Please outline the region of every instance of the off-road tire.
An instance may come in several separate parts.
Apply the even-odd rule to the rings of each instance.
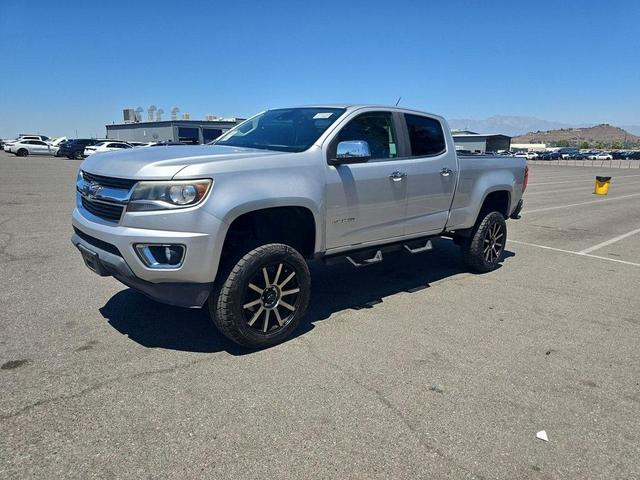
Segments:
[[[220,332],[235,343],[248,348],[263,348],[275,345],[283,341],[295,331],[305,314],[308,305],[310,293],[310,273],[304,258],[293,248],[287,245],[274,243],[260,246],[249,251],[238,260],[221,267],[208,302],[209,315]],[[263,267],[282,263],[288,265],[295,273],[295,277],[299,290],[296,297],[295,310],[285,325],[279,327],[273,332],[264,333],[253,328],[248,324],[243,305],[250,284]]]
[[[473,230],[473,234],[462,241],[461,248],[464,263],[473,271],[480,273],[484,273],[492,271],[498,268],[503,256],[507,238],[507,231],[505,219],[501,213],[496,211],[481,213]],[[498,225],[502,233],[500,250],[495,259],[487,260],[484,249],[486,244],[485,240],[491,228],[495,228],[494,225]]]

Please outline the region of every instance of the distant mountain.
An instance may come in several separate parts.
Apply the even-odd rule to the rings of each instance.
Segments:
[[[626,126],[621,126],[621,128],[622,128],[630,133],[634,134],[635,135],[640,136],[640,125],[628,125]]]
[[[460,129],[469,130],[480,133],[499,133],[511,136],[515,136],[530,132],[559,129],[572,127],[572,125],[556,122],[544,120],[532,117],[518,116],[506,116],[496,115],[483,120],[465,119],[449,119],[448,122],[452,129]]]
[[[640,136],[636,136],[621,128],[612,126],[607,124],[601,124],[596,126],[588,127],[566,128],[532,132],[512,138],[512,143],[544,143],[550,146],[569,146],[605,148],[616,148],[635,147],[640,146]]]

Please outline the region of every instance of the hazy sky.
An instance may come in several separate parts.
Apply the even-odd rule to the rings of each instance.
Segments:
[[[227,116],[246,116],[268,107],[327,102],[393,104],[400,95],[404,106],[440,113],[449,118],[484,118],[495,114],[531,116],[570,123],[605,122],[619,125],[640,124],[640,1],[516,1],[345,1],[136,1],[0,0],[0,138],[23,132],[39,132],[52,135],[104,136],[104,124],[122,121],[122,108],[155,105],[169,112],[174,105],[198,120],[208,113]]]

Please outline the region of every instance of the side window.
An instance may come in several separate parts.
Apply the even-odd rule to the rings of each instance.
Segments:
[[[396,158],[398,156],[397,145],[397,138],[393,123],[393,118],[391,112],[372,112],[362,114],[352,120],[338,133],[336,144],[342,141],[364,140],[368,143],[372,159]]]
[[[412,156],[426,156],[439,154],[444,152],[446,148],[444,134],[440,122],[434,119],[417,115],[404,114],[408,130],[412,154]]]

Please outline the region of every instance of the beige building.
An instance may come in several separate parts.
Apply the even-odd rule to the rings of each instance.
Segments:
[[[546,151],[546,144],[542,143],[512,143],[510,148],[514,151],[529,151],[542,152]]]

